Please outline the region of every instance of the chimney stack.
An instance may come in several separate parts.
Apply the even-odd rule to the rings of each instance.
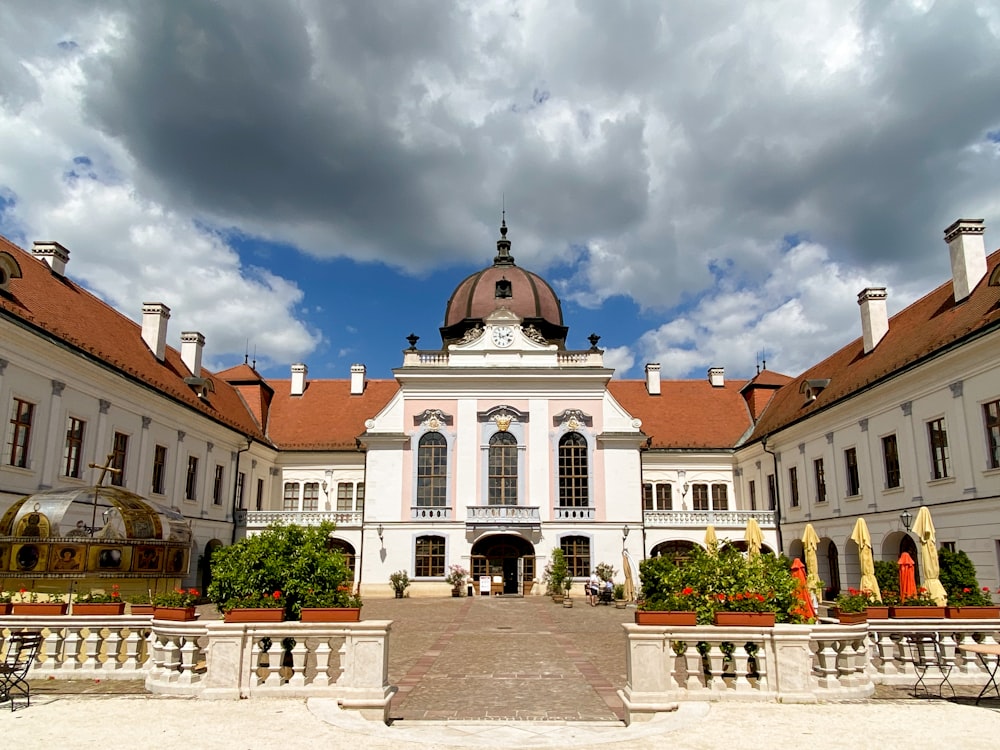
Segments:
[[[198,332],[181,332],[181,358],[185,365],[194,377],[200,377],[200,373],[202,365],[202,357],[205,340],[204,336]]]
[[[661,368],[659,363],[650,363],[645,366],[646,380],[646,386],[648,394],[657,396],[661,395],[660,376],[660,370]]]
[[[724,387],[725,382],[724,379],[724,367],[713,367],[708,370],[708,375],[709,381],[712,387]]]
[[[350,395],[361,395],[364,393],[366,382],[365,384],[366,367],[362,364],[353,364],[350,369],[351,374],[350,391]]]
[[[887,295],[885,287],[869,287],[858,293],[858,302],[861,312],[864,353],[868,354],[876,347],[888,331],[888,319],[886,301]]]
[[[65,276],[65,269],[69,259],[69,250],[65,248],[57,242],[47,241],[34,241],[32,251],[33,256],[42,260],[48,265],[54,273],[60,276]]]
[[[944,230],[945,240],[949,248],[953,280],[954,299],[956,303],[968,297],[985,274],[987,268],[985,247],[983,235],[984,223],[982,219],[960,219]]]
[[[165,355],[167,326],[170,315],[170,309],[162,303],[144,303],[142,309],[142,338],[153,353],[157,360],[163,361]]]
[[[308,370],[307,365],[299,363],[291,365],[291,396],[303,396],[306,385],[306,378]]]

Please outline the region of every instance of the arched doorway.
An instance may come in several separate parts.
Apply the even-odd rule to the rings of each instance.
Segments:
[[[535,580],[535,552],[532,544],[519,536],[508,534],[502,534],[481,538],[473,544],[471,552],[471,574],[474,581],[478,581],[481,576],[503,576],[503,594],[516,594],[525,593],[523,583]]]
[[[822,538],[818,546],[817,554],[819,569],[819,577],[825,583],[824,599],[833,600],[838,596],[841,590],[841,583],[839,561],[839,552],[835,543],[830,538]]]
[[[219,539],[212,539],[206,544],[204,553],[201,558],[201,590],[203,593],[207,591],[212,579],[211,572],[211,558],[215,551],[224,545]]]
[[[356,558],[356,552],[354,546],[347,541],[332,537],[327,540],[327,548],[340,550],[343,554],[347,565],[351,572],[352,576],[355,576]]]
[[[910,535],[906,534],[900,539],[899,548],[899,557],[904,552],[908,553],[914,562],[914,568],[915,580],[918,586],[921,584],[921,573],[919,565],[919,555],[916,544]]]
[[[682,565],[687,561],[690,556],[692,551],[700,545],[688,540],[668,540],[657,544],[651,550],[650,557],[656,557],[663,556],[668,558],[676,565]]]

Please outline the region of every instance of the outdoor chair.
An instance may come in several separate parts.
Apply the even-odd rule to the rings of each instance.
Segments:
[[[35,659],[43,641],[41,632],[21,632],[9,636],[6,642],[6,652],[3,661],[0,665],[0,704],[9,700],[11,704],[11,711],[15,711],[15,693],[23,697],[25,707],[30,706],[30,686],[27,680],[27,674]]]
[[[613,590],[605,587],[601,587],[598,597],[598,603],[601,604],[609,605],[613,603]]]
[[[949,680],[949,676],[953,666],[953,661],[945,658],[944,649],[934,633],[909,634],[906,639],[917,678],[913,688],[913,697],[919,697],[921,689],[929,697],[943,698],[943,689],[946,684],[955,698],[955,691]],[[932,693],[927,683],[928,671],[931,671],[930,679],[935,679],[939,676],[941,680],[936,693]]]

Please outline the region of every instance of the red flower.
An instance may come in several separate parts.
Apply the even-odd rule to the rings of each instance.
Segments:
[[[686,587],[681,591],[682,595],[688,596],[694,593],[694,590],[690,587]]]
[[[964,593],[971,593],[972,589],[968,587],[964,587],[962,591]]]
[[[280,591],[275,591],[272,596],[275,600],[279,600],[280,599],[282,595]]]
[[[722,593],[717,593],[716,597],[718,601],[722,602],[726,601],[726,594]]]

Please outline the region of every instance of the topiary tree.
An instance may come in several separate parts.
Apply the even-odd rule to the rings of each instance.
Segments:
[[[231,546],[217,549],[212,555],[212,580],[206,595],[224,611],[240,606],[255,606],[255,602],[279,592],[284,596],[286,615],[289,619],[297,619],[304,602],[321,598],[331,606],[360,606],[360,600],[351,593],[353,578],[342,552],[329,544],[330,535],[336,526],[328,521],[317,526],[271,525],[259,534],[247,538]]]

